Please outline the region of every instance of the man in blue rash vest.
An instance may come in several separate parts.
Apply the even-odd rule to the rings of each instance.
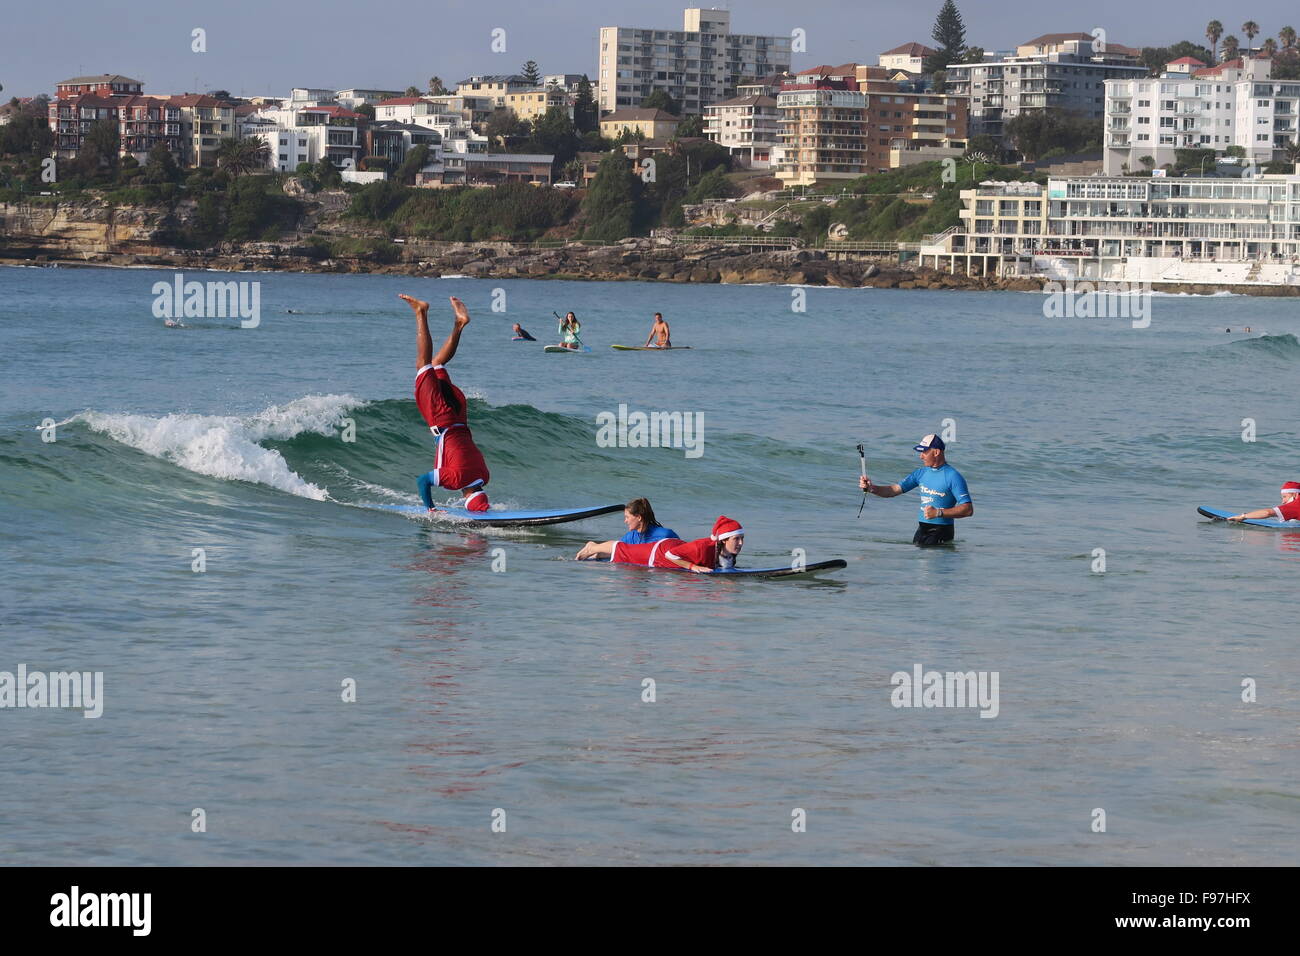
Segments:
[[[675,539],[679,537],[674,531],[659,524],[648,499],[641,497],[628,502],[624,510],[624,521],[629,530],[620,540],[627,544],[642,544],[670,538]]]
[[[973,502],[965,481],[959,472],[945,461],[945,442],[937,435],[926,435],[914,448],[921,458],[922,465],[898,483],[886,486],[873,484],[867,476],[859,476],[860,490],[885,498],[897,496],[919,487],[921,491],[919,522],[912,543],[923,547],[950,543],[954,537],[954,519],[967,517],[973,514]]]

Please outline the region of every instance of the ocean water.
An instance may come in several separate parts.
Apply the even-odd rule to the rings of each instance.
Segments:
[[[169,329],[153,313],[155,270],[0,269],[0,670],[103,672],[102,717],[69,709],[1,708],[0,861],[25,864],[1293,864],[1300,841],[1297,638],[1288,596],[1300,570],[1300,532],[1234,528],[1200,519],[1197,505],[1253,509],[1276,503],[1280,482],[1300,478],[1294,431],[1300,316],[1290,299],[1155,296],[1147,329],[1126,318],[1047,318],[1038,294],[193,273],[189,278],[260,281],[261,324],[198,317]],[[398,291],[430,299],[435,337],[449,327],[448,294],[463,296],[474,318],[450,371],[471,398],[471,427],[490,465],[496,506],[561,508],[649,496],[664,523],[693,538],[726,513],[747,528],[742,566],[845,558],[847,569],[812,579],[744,582],[570,560],[584,541],[621,535],[620,515],[532,531],[466,531],[356,506],[416,502],[415,476],[431,467],[431,441],[411,397],[415,324]],[[946,429],[977,506],[950,549],[912,548],[918,495],[858,504],[859,441],[874,480],[894,482],[918,465],[910,448],[923,433]],[[917,667],[999,675],[996,718],[971,707],[893,707],[891,676]],[[702,450],[599,446],[597,418],[620,407],[703,416]],[[577,311],[590,355],[544,355],[556,312]],[[663,311],[683,352],[613,352],[609,343],[642,344],[654,311]],[[540,341],[509,342],[516,320]]]

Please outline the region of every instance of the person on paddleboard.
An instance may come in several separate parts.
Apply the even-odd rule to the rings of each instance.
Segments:
[[[669,538],[680,539],[676,532],[659,524],[648,499],[641,497],[628,502],[624,510],[624,521],[629,531],[619,540],[626,544],[641,544]]]
[[[1282,503],[1276,507],[1260,509],[1228,517],[1227,521],[1258,520],[1273,519],[1281,521],[1300,520],[1300,482],[1288,481],[1282,485],[1280,491]]]
[[[534,337],[521,327],[522,326],[518,323],[513,324],[514,340],[536,341]]]
[[[559,323],[558,332],[561,338],[560,345],[565,348],[577,350],[583,347],[579,335],[581,327],[574,312],[570,311]]]
[[[885,498],[901,495],[917,487],[921,489],[921,504],[918,527],[913,539],[914,544],[925,547],[949,543],[955,538],[954,520],[973,515],[973,502],[966,483],[958,471],[946,462],[944,441],[938,435],[930,434],[925,436],[913,449],[919,454],[923,465],[897,483],[890,485],[875,485],[864,475],[859,477],[860,490]]]
[[[725,516],[720,516],[715,523],[710,537],[687,542],[677,538],[668,538],[640,544],[627,544],[622,541],[588,542],[576,556],[576,560],[605,559],[615,563],[624,563],[663,568],[679,568],[698,573],[711,573],[716,570],[734,568],[736,560],[743,546],[744,532],[739,523]]]
[[[670,328],[663,318],[661,313],[657,312],[654,315],[654,322],[644,347],[651,347],[653,339],[655,348],[671,348]]]
[[[452,383],[444,366],[455,356],[463,330],[471,322],[465,303],[455,297],[449,297],[454,313],[453,328],[437,354],[433,354],[427,319],[429,304],[404,294],[399,294],[417,314],[417,370],[414,389],[417,404],[434,437],[437,446],[434,469],[419,477],[418,486],[423,503],[431,512],[436,510],[432,500],[432,487],[442,487],[458,491],[465,496],[463,508],[475,512],[488,511],[489,503],[484,489],[490,478],[484,458],[474,442],[467,421],[467,401],[462,391]]]

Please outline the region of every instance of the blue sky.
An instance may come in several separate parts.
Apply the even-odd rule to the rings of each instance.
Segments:
[[[438,75],[449,85],[473,73],[516,73],[525,60],[535,59],[544,73],[595,73],[598,27],[610,25],[680,30],[684,3],[640,0],[500,0],[494,3],[465,0],[371,0],[361,3],[332,0],[137,0],[119,5],[98,0],[66,0],[58,3],[12,0],[6,6],[0,44],[0,79],[4,96],[52,93],[55,82],[78,74],[121,73],[143,81],[146,93],[179,93],[224,88],[237,95],[285,95],[292,86],[406,88]],[[1032,0],[958,0],[970,43],[990,49],[1007,48],[1043,33],[1106,28],[1108,40],[1134,46],[1165,45],[1183,38],[1203,42],[1204,24],[1215,17],[1244,41],[1238,27],[1249,17],[1264,29],[1256,43],[1288,24],[1300,30],[1300,6],[1280,0],[1249,0],[1242,5],[1196,0],[1096,0],[1087,4]],[[941,0],[797,3],[772,0],[734,0],[714,4],[731,10],[733,32],[788,35],[797,26],[808,33],[809,53],[795,55],[795,70],[821,63],[874,62],[877,53],[910,40],[926,42]],[[191,30],[207,30],[207,53],[191,52]],[[505,29],[506,53],[490,51],[491,30]]]

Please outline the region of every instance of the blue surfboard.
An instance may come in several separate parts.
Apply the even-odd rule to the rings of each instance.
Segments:
[[[437,521],[464,523],[490,527],[530,527],[566,523],[623,510],[624,504],[614,504],[580,508],[522,511],[497,511],[471,512],[461,508],[439,507],[432,515],[421,505],[402,505],[386,504],[366,505],[366,507]]]
[[[1300,521],[1280,521],[1272,519],[1248,519],[1233,523],[1259,527],[1277,529],[1285,529],[1300,530]],[[1230,517],[1241,512],[1214,508],[1198,507],[1198,512],[1203,516],[1216,520],[1225,520]]]

